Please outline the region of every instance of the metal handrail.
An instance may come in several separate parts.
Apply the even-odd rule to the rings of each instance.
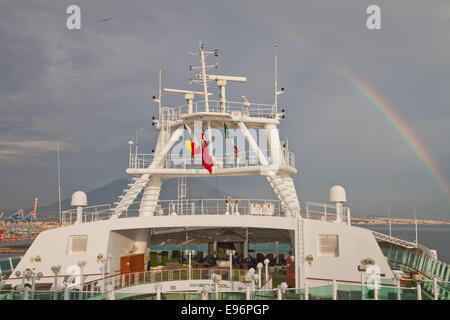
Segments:
[[[224,113],[228,113],[230,114],[234,111],[238,111],[245,115],[255,117],[274,118],[273,110],[273,105],[269,104],[253,103],[247,108],[243,102],[237,102],[227,101],[225,104],[225,109]],[[171,107],[163,107],[163,120],[169,120],[174,121],[178,120],[182,116],[188,114],[189,109],[187,104],[184,105]],[[221,102],[217,100],[208,100],[209,108],[209,112],[223,112],[221,109]],[[193,104],[193,113],[206,112],[205,100],[201,100],[197,101]]]
[[[280,200],[254,199],[231,199],[228,205],[228,211],[225,199],[221,199],[192,199],[180,201],[176,199],[170,200],[159,200],[156,205],[155,216],[186,215],[228,215],[239,215],[262,216],[286,216]],[[113,207],[107,203],[102,205],[92,206],[83,208],[82,221],[84,223],[109,219],[113,213]],[[77,218],[77,209],[70,209],[62,212],[62,217],[63,225],[69,225],[75,223]],[[134,202],[121,218],[137,217],[139,215],[138,208],[138,202]]]
[[[217,273],[221,275],[223,280],[230,281],[229,268],[191,268],[191,274],[189,278],[189,271],[188,266],[181,268],[174,268],[168,269],[150,270],[137,272],[119,273],[92,280],[83,284],[82,291],[93,291],[91,290],[86,290],[93,287],[95,288],[101,282],[112,284],[115,290],[135,285],[140,285],[150,283],[177,281],[189,280],[211,280],[210,277],[212,273]],[[233,269],[233,274],[238,271],[238,280],[249,270],[243,269]],[[195,271],[198,271],[199,279],[194,279]],[[201,271],[205,271],[208,275],[204,277]],[[181,276],[181,271],[185,271],[186,275]],[[174,273],[178,273],[178,277],[174,277]]]
[[[310,219],[314,219],[328,221],[332,221],[336,220],[336,210],[337,206],[333,204],[323,203],[309,202],[305,202],[306,212],[306,218]],[[349,207],[342,207],[342,222],[344,223],[349,212]],[[319,206],[320,210],[312,209]]]
[[[256,154],[252,151],[246,151],[242,152],[234,153],[213,154],[214,164],[222,168],[228,168],[250,166],[261,165]],[[168,154],[163,159],[161,168],[184,168],[189,169],[198,168],[202,168],[201,156],[196,157],[192,160],[190,154],[186,157],[175,156]],[[138,154],[131,154],[129,166],[130,169],[141,169],[148,168],[154,160],[155,154],[142,153]],[[287,149],[283,149],[281,152],[278,165],[295,168],[295,155]],[[273,160],[270,150],[261,150],[265,156],[269,164],[274,165]]]

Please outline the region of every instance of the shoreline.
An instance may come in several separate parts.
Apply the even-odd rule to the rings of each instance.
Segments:
[[[28,247],[24,248],[5,247],[4,247],[0,248],[0,253],[25,253],[28,249]]]

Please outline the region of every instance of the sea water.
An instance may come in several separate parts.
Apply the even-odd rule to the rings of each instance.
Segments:
[[[437,250],[438,260],[450,264],[450,225],[418,225],[418,243],[428,248]],[[392,225],[391,229],[392,231],[391,235],[394,237],[411,242],[415,242],[415,225]],[[364,225],[363,227],[371,230],[389,235],[389,225]]]

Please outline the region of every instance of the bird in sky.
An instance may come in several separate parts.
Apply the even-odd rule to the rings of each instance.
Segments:
[[[109,17],[109,18],[100,19],[99,22],[106,22],[113,19],[114,18]]]

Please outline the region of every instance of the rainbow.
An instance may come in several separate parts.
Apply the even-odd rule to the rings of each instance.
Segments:
[[[445,175],[439,167],[429,151],[406,122],[384,98],[371,86],[348,68],[334,59],[326,56],[321,53],[326,59],[335,71],[344,77],[357,92],[375,108],[389,124],[400,136],[419,161],[422,166],[446,199],[450,208],[450,186]],[[321,52],[310,39],[300,32],[285,24],[273,24],[279,29],[284,32],[289,34],[302,44],[316,52]]]

